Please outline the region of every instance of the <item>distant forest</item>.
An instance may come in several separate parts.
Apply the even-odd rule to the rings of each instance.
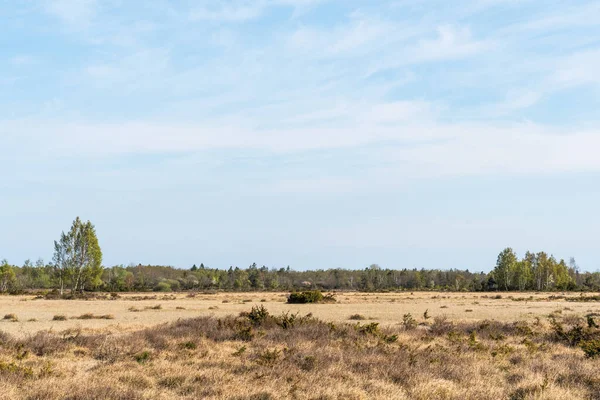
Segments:
[[[495,268],[489,273],[452,269],[447,270],[433,269],[386,269],[374,264],[359,270],[334,269],[322,270],[296,271],[290,268],[272,269],[254,264],[246,268],[231,267],[227,269],[210,268],[202,264],[194,265],[187,269],[179,269],[169,266],[139,265],[103,267],[77,274],[40,260],[34,263],[28,260],[21,266],[11,265],[4,259],[0,264],[0,293],[21,293],[25,291],[60,289],[63,284],[71,290],[120,292],[125,291],[154,291],[158,292],[212,290],[237,291],[290,291],[307,289],[372,291],[417,290],[480,291],[600,291],[600,272],[580,272],[574,259],[567,263],[563,260],[557,260],[544,252],[534,253],[527,252],[520,260],[511,248],[507,248],[499,254]]]

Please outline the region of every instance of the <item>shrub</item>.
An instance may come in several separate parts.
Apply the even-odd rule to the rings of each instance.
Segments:
[[[188,341],[181,344],[182,347],[189,350],[194,350],[197,348],[197,344],[196,343],[192,341]]]
[[[51,320],[56,321],[66,321],[67,319],[67,317],[66,316],[61,314],[62,315],[54,315],[53,319]]]
[[[417,321],[412,317],[413,316],[409,313],[403,315],[403,324],[405,329],[407,330],[411,330],[416,328],[417,326]]]
[[[362,326],[361,325],[357,325],[358,331],[365,334],[369,334],[374,335],[376,336],[380,334],[379,327],[379,323],[377,323],[373,322]]]
[[[169,283],[162,281],[160,282],[158,282],[154,288],[154,291],[159,292],[171,292],[172,290],[171,286]]]
[[[237,349],[233,354],[232,352],[232,356],[242,356],[245,352],[247,349],[247,347],[245,346],[241,346],[241,347]]]
[[[86,313],[74,318],[82,320],[97,319],[114,319],[114,316],[110,314],[100,315],[95,315],[91,313]]]
[[[577,346],[583,342],[594,340],[595,332],[592,328],[585,328],[581,325],[577,324],[569,329],[566,329],[562,323],[557,321],[554,317],[550,317],[550,324],[553,331],[556,339],[567,342],[570,346]]]
[[[298,363],[298,367],[303,370],[306,371],[311,371],[315,369],[317,365],[317,361],[316,357],[312,356],[305,356],[305,357],[301,359]]]
[[[18,322],[18,317],[13,313],[9,313],[11,314],[6,314],[3,318],[4,320],[8,320],[12,322]]]
[[[259,325],[263,323],[270,316],[269,313],[266,308],[262,305],[260,306],[254,306],[249,313],[246,314],[246,316],[250,321],[251,323],[255,325]]]
[[[435,335],[445,335],[449,333],[453,328],[453,324],[447,320],[447,317],[443,316],[436,316],[432,325],[431,326],[431,332]]]
[[[317,303],[324,301],[324,297],[320,291],[316,290],[311,290],[313,291],[294,292],[289,295],[287,302],[291,304],[296,304]]]
[[[144,351],[134,356],[135,359],[138,363],[143,364],[149,361],[151,357],[151,355],[148,351]]]
[[[266,349],[266,350],[258,355],[257,358],[256,362],[261,365],[267,366],[271,366],[275,364],[279,358],[281,353],[281,350],[277,349],[273,349],[273,350]]]
[[[236,340],[247,341],[251,341],[254,337],[254,333],[252,327],[244,327],[246,328],[241,328],[235,333],[233,338]]]
[[[350,320],[363,320],[367,319],[366,317],[360,314],[354,314],[349,317]]]
[[[284,329],[288,329],[294,327],[295,324],[298,319],[302,320],[303,319],[299,318],[297,313],[295,314],[291,314],[288,312],[284,312],[280,317],[276,318],[276,321],[278,325]]]
[[[595,340],[591,340],[583,341],[579,343],[579,347],[583,350],[587,358],[595,358],[599,356],[600,356],[600,339],[593,339]]]

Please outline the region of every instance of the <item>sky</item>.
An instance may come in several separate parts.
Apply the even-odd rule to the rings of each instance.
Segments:
[[[95,223],[106,266],[133,263],[171,265],[184,268],[201,263],[211,267],[262,265],[297,269],[362,268],[374,263],[386,268],[457,268],[489,272],[502,248],[513,247],[520,256],[527,250],[549,252],[560,258],[575,257],[582,270],[599,270],[600,195],[600,1],[473,0],[456,2],[444,0],[176,0],[0,0],[0,257],[19,265],[27,258],[52,260],[53,243],[77,216]]]

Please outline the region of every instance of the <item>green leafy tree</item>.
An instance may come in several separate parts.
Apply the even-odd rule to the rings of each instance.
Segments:
[[[0,264],[0,292],[4,293],[11,289],[12,285],[16,282],[16,275],[13,268],[5,258]]]
[[[507,290],[511,289],[513,280],[517,266],[517,257],[514,251],[510,248],[506,248],[498,255],[496,266],[494,270],[494,275],[501,288]]]
[[[517,262],[515,266],[514,283],[515,281],[516,288],[520,291],[526,290],[532,278],[531,267],[530,263],[526,258]]]
[[[63,293],[64,283],[68,279],[71,285],[71,292],[82,291],[86,288],[95,288],[101,284],[101,277],[103,270],[101,265],[102,259],[102,254],[96,234],[94,225],[89,221],[83,223],[78,216],[73,222],[70,231],[66,234],[63,232],[59,241],[55,243],[55,247],[54,260],[60,284],[61,295]]]

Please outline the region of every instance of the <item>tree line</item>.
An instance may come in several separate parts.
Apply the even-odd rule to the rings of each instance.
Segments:
[[[439,290],[462,291],[532,290],[539,291],[600,291],[600,272],[581,272],[573,258],[567,263],[543,252],[534,253],[528,252],[520,260],[511,248],[504,249],[498,256],[496,264],[490,273],[453,269],[386,269],[374,264],[359,270],[336,269],[297,271],[290,268],[268,268],[255,263],[245,268],[231,266],[227,269],[211,268],[202,264],[186,269],[179,269],[169,266],[145,265],[120,265],[109,267],[102,266],[102,252],[99,245],[94,225],[76,218],[68,232],[61,234],[59,240],[54,242],[54,256],[52,262],[46,263],[40,258],[34,263],[27,259],[21,266],[9,264],[7,260],[0,261],[0,293],[19,293],[32,290],[57,290],[62,294],[66,288],[71,292],[96,291],[153,291],[164,292],[190,290],[270,291],[280,290],[289,291],[305,289],[375,291],[394,290]]]
[[[358,270],[335,269],[303,271],[296,271],[288,267],[276,269],[252,264],[246,268],[232,267],[225,269],[210,268],[203,265],[193,266],[189,269],[179,269],[169,266],[141,265],[119,266],[84,269],[81,275],[76,271],[65,271],[51,263],[25,261],[22,266],[10,265],[5,259],[0,265],[0,292],[17,293],[31,289],[60,290],[64,285],[72,291],[156,291],[163,292],[193,290],[266,291],[284,290],[289,291],[305,289],[374,291],[395,290],[495,291],[500,290],[570,291],[575,290],[595,291],[600,290],[600,273],[580,272],[574,263],[558,261],[544,253],[528,253],[521,261],[505,250],[500,254],[496,267],[489,273],[452,269],[447,270],[433,269],[387,269],[374,265]]]

